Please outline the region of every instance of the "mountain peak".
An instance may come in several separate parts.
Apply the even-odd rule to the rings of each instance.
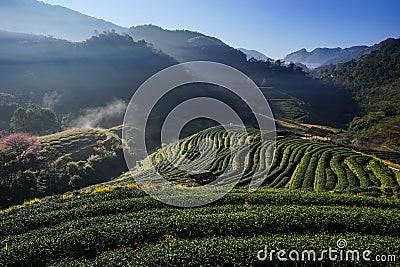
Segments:
[[[345,48],[338,47],[334,48],[329,48],[325,47],[321,48],[316,48],[309,52],[304,48],[295,52],[289,54],[285,56],[284,61],[289,62],[300,63],[306,65],[310,70],[323,65],[336,64],[346,62],[351,60],[360,58],[363,55],[373,50],[373,48],[369,49],[368,46],[363,46],[362,45]]]

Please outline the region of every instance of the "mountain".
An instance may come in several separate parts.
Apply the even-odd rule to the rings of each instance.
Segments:
[[[347,90],[352,93],[354,98],[362,109],[358,116],[353,119],[349,126],[349,133],[343,137],[347,138],[349,143],[356,144],[360,146],[371,147],[382,149],[400,150],[400,39],[396,39],[390,38],[376,45],[381,48],[363,56],[358,60],[353,60],[336,66],[332,66],[325,68],[321,68],[322,73],[318,74],[322,79],[333,82],[337,85],[342,86]]]
[[[264,88],[263,92],[267,99],[271,99],[271,105],[275,115],[280,118],[311,121],[315,123],[326,123],[332,126],[341,126],[346,121],[351,120],[355,107],[351,100],[331,86],[309,78],[298,68],[294,64],[286,66],[280,62],[248,60],[244,53],[226,44],[214,37],[207,36],[201,33],[184,30],[166,30],[154,25],[143,25],[130,28],[129,33],[135,41],[144,40],[152,44],[154,48],[159,49],[181,62],[200,60],[208,60],[223,63],[234,67],[248,75],[254,82]],[[334,107],[337,102],[347,101],[347,106],[340,110]]]
[[[57,38],[64,39],[71,41],[82,41],[91,37],[97,32],[109,31],[114,30],[121,33],[127,31],[127,29],[106,21],[88,16],[64,7],[48,4],[34,0],[2,0],[0,3],[0,30],[4,30],[14,32],[28,33],[46,36],[53,36]]]
[[[266,61],[270,61],[273,60],[262,53],[256,50],[250,50],[243,48],[238,48],[238,50],[239,50],[245,54],[246,54],[248,60],[252,58],[254,58],[258,60]]]
[[[0,121],[0,130],[8,129],[11,116],[16,107],[32,103],[41,104],[54,109],[66,126],[91,127],[111,127],[121,122],[124,106],[141,83],[154,74],[165,68],[178,63],[175,59],[155,48],[161,47],[156,43],[150,44],[142,40],[135,42],[132,37],[111,32],[101,34],[93,37],[84,42],[76,43],[48,37],[12,33],[2,31],[0,35],[0,90],[7,95],[0,97],[0,110],[2,114]],[[293,64],[287,66],[278,62],[247,60],[243,53],[223,43],[215,38],[187,31],[167,31],[150,25],[151,32],[156,31],[154,39],[168,40],[169,46],[175,57],[187,55],[186,59],[201,60],[211,60],[224,63],[237,68],[245,73],[262,87],[262,92],[269,101],[276,118],[340,127],[353,119],[354,107],[351,97],[337,91],[335,87],[310,78]],[[209,86],[187,86],[191,89],[175,95],[161,105],[160,114],[165,114],[171,106],[192,97],[207,96],[216,98],[237,105],[236,98],[220,88]],[[114,114],[112,118],[102,119],[99,114],[110,114]],[[341,109],[336,109],[337,103],[348,103]],[[170,36],[164,39],[157,34]],[[181,46],[182,42],[188,45]]]
[[[87,113],[101,114],[100,107],[112,111],[122,117],[120,110],[117,112],[113,107],[123,108],[118,100],[125,102],[129,100],[136,88],[154,73],[177,63],[173,58],[153,49],[145,42],[134,42],[130,36],[109,32],[91,38],[84,42],[74,43],[53,38],[23,34],[0,32],[0,90],[3,94],[0,98],[0,123],[1,129],[6,129],[13,109],[17,106],[23,106],[30,103],[42,104],[54,109],[61,119],[64,114],[72,113],[76,116],[85,115],[90,122],[95,119]],[[82,122],[80,126],[89,126],[96,127],[96,125]],[[102,127],[117,125],[110,122]],[[75,117],[72,121],[83,121]]]
[[[338,47],[339,48],[317,48],[309,52],[304,48],[298,51],[288,54],[283,60],[287,62],[301,63],[307,66],[307,68],[312,69],[322,66],[326,65],[342,63],[349,61],[353,59],[357,59],[364,55],[369,53],[379,48],[380,47],[374,46],[369,47],[367,46],[355,46],[343,49]]]
[[[95,19],[65,8],[31,0],[5,0],[0,3],[2,28],[30,34],[19,34],[7,32],[0,32],[0,67],[1,91],[10,96],[1,96],[1,111],[3,115],[0,121],[0,129],[7,129],[9,119],[15,107],[32,103],[44,104],[52,107],[62,119],[72,112],[72,121],[78,121],[80,126],[97,126],[110,127],[113,120],[108,120],[106,124],[88,124],[88,111],[94,112],[101,108],[112,109],[110,104],[117,103],[120,108],[121,101],[127,102],[136,88],[149,77],[164,68],[180,62],[193,61],[198,60],[220,62],[236,68],[245,73],[259,85],[266,88],[262,91],[268,99],[274,99],[271,105],[277,117],[314,123],[326,122],[332,126],[339,126],[348,121],[353,108],[346,110],[334,110],[335,101],[345,97],[337,93],[335,88],[321,84],[308,78],[294,65],[285,66],[279,62],[248,60],[245,54],[216,38],[201,33],[185,30],[168,31],[153,25],[132,27],[129,32],[133,39],[118,34],[123,29],[104,21]],[[196,88],[198,92],[206,90],[210,95],[227,98],[220,90]],[[83,40],[93,34],[96,28],[100,33],[81,43],[74,43],[69,40]],[[102,34],[101,25],[111,30]],[[46,34],[50,34],[58,38],[43,36],[43,28]],[[79,119],[81,115],[86,118],[83,122]]]
[[[140,25],[142,26],[131,27],[129,33],[135,41],[144,40],[149,43],[153,44],[154,47],[161,50],[174,58],[180,62],[184,62],[200,60],[205,60],[218,62],[228,64],[234,66],[240,66],[246,63],[246,55],[240,51],[226,44],[217,38],[205,35],[201,33],[185,30],[177,30],[173,31],[164,29],[160,27],[152,25]]]

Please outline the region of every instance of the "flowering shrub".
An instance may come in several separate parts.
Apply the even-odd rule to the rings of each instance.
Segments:
[[[29,200],[24,201],[23,205],[27,206],[28,205],[33,205],[39,203],[41,203],[41,199],[37,198],[33,198],[35,199]]]
[[[30,154],[35,156],[41,148],[40,142],[38,138],[27,133],[16,133],[11,135],[10,135],[0,139],[0,153],[7,155],[9,157],[21,157],[26,156]]]

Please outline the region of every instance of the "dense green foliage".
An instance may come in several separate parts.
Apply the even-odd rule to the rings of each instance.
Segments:
[[[210,265],[243,266],[266,265],[257,260],[257,252],[267,245],[273,249],[325,249],[336,246],[337,239],[345,238],[352,249],[371,249],[374,253],[399,255],[400,217],[399,189],[400,173],[391,169],[378,159],[363,155],[349,148],[329,143],[317,143],[297,138],[284,138],[275,142],[260,142],[260,133],[249,129],[250,137],[237,135],[231,140],[220,126],[206,130],[164,147],[165,151],[157,151],[148,158],[168,180],[178,183],[177,188],[198,185],[187,172],[177,169],[166,160],[165,154],[178,154],[190,160],[210,156],[212,151],[203,148],[213,140],[218,151],[207,168],[217,177],[230,167],[227,179],[239,178],[239,188],[206,207],[184,209],[167,206],[148,196],[133,183],[134,177],[148,178],[155,173],[143,167],[109,182],[124,171],[121,141],[114,130],[74,130],[33,139],[19,150],[4,141],[0,148],[0,206],[7,209],[0,211],[0,266],[43,266],[47,265],[74,266],[193,266]],[[16,92],[10,97],[3,93],[0,105],[6,117],[16,108],[11,124],[15,131],[41,133],[59,128],[55,114],[36,105],[17,109],[27,103],[41,103],[45,94],[57,87],[62,98],[54,108],[59,114],[106,104],[114,95],[128,100],[133,89],[154,72],[178,62],[143,41],[135,42],[128,36],[111,32],[100,34],[78,45],[49,38],[17,46],[0,67],[4,88],[23,88],[20,102]],[[388,134],[386,146],[396,148],[399,110],[398,101],[398,40],[388,40],[382,49],[362,58],[339,66],[327,78],[349,89],[338,93],[333,85],[311,79],[293,65],[285,66],[278,62],[247,61],[243,54],[212,37],[198,35],[186,38],[192,32],[176,31],[184,39],[186,51],[197,51],[190,54],[200,60],[213,58],[241,69],[263,87],[263,94],[276,98],[272,105],[280,118],[328,122],[334,126],[350,120],[354,111],[351,99],[346,97],[350,91],[365,112],[350,124],[350,135],[360,134],[353,143],[365,143],[377,134]],[[169,96],[172,100],[157,110],[156,115],[164,114],[177,101],[206,93],[222,100],[236,101],[217,88],[203,86],[184,94],[177,92]],[[251,194],[245,190],[253,177],[263,181],[263,188]],[[250,151],[230,151],[232,140],[250,145]],[[39,62],[32,51],[40,51],[44,48],[52,53],[39,54]],[[186,192],[203,193],[192,187],[180,189]],[[34,94],[29,92],[32,82],[38,80]],[[25,76],[27,61],[33,74]],[[73,190],[79,190],[60,196],[49,196]],[[24,205],[8,207],[25,201]],[[341,266],[355,264],[343,262]],[[46,196],[43,200],[33,198]]]
[[[368,148],[357,148],[359,151],[367,154],[372,155],[384,160],[387,160],[396,164],[400,164],[400,152],[376,150]]]
[[[257,260],[257,252],[263,249],[265,245],[272,249],[314,249],[319,250],[336,247],[336,241],[341,238],[345,238],[352,249],[370,249],[375,253],[399,255],[399,226],[400,204],[398,200],[394,200],[343,194],[261,190],[251,193],[241,190],[235,190],[216,202],[206,207],[187,209],[169,207],[145,195],[141,190],[123,187],[97,191],[87,190],[69,195],[51,198],[38,203],[15,208],[0,215],[0,237],[2,249],[0,251],[0,264],[6,266],[19,266],[23,265],[36,266],[50,265],[73,266],[128,266],[183,266],[216,265],[252,266],[264,264]]]

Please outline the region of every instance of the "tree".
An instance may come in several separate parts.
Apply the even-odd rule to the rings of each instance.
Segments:
[[[26,108],[22,107],[18,108],[14,113],[10,121],[10,126],[13,132],[27,132],[35,134],[47,134],[57,132],[60,128],[59,122],[57,117],[54,111],[48,108],[43,108],[38,105],[34,104]]]
[[[28,124],[26,115],[26,111],[24,108],[20,107],[14,113],[10,121],[10,126],[14,133],[15,132],[21,132],[26,126]]]

